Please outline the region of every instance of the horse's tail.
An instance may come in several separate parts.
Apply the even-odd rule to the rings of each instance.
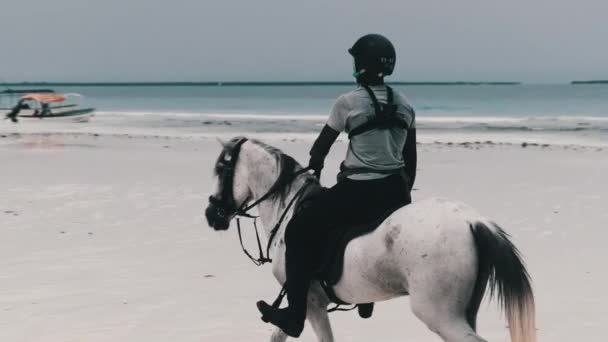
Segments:
[[[529,275],[522,261],[518,250],[509,239],[509,235],[497,225],[493,223],[489,226],[479,221],[470,225],[477,251],[478,259],[478,274],[472,297],[467,310],[467,318],[473,329],[475,329],[475,321],[480,304],[485,292],[486,286],[489,282],[490,297],[496,292],[499,305],[505,313],[509,328],[512,342],[536,342],[535,311],[534,297]]]

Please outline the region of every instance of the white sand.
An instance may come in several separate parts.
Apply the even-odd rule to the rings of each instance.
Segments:
[[[256,269],[241,252],[235,232],[218,233],[207,227],[202,213],[210,188],[211,169],[220,147],[211,137],[187,140],[72,135],[0,137],[0,341],[175,341],[267,341],[272,327],[261,322],[254,304],[259,299],[272,300],[279,289],[267,266]],[[607,199],[608,151],[595,148],[474,145],[422,145],[419,149],[420,168],[414,200],[439,195],[468,202],[510,232],[528,264],[537,294],[539,341],[608,341],[608,277],[606,273],[608,225]],[[378,304],[372,320],[360,320],[354,312],[332,314],[335,335],[339,341],[440,341],[411,314],[407,298]],[[493,304],[483,306],[479,318],[479,333],[490,341],[508,341],[507,331]],[[307,160],[308,142],[270,141],[303,162]],[[324,184],[331,185],[345,146],[342,142],[333,149],[323,178]],[[300,340],[315,341],[309,327]],[[246,243],[255,248],[253,235],[249,234]]]

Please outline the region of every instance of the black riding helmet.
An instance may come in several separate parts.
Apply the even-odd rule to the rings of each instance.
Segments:
[[[358,39],[352,47],[347,51],[354,57],[355,69],[355,77],[367,73],[377,74],[381,77],[391,75],[394,69],[396,58],[396,54],[393,44],[385,37],[378,34],[368,34]]]

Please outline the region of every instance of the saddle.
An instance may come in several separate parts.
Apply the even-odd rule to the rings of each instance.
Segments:
[[[341,305],[347,305],[351,304],[340,299],[334,292],[333,287],[340,281],[343,272],[345,251],[349,243],[353,240],[364,235],[371,233],[389,216],[401,206],[399,206],[388,210],[379,217],[370,222],[366,222],[356,225],[333,227],[330,231],[322,249],[323,253],[321,265],[315,275],[315,279],[319,281],[329,299],[334,303]],[[304,196],[297,205],[298,211],[303,209],[311,201],[318,195],[326,189],[324,188],[319,188],[311,191]],[[372,317],[374,303],[357,304],[357,306],[360,317],[365,318]]]

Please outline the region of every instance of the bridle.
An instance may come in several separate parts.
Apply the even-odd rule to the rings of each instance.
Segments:
[[[223,182],[223,186],[220,193],[222,197],[218,198],[212,195],[209,198],[209,202],[216,207],[216,214],[223,219],[227,219],[231,214],[235,213],[236,215],[245,214],[250,208],[245,208],[243,204],[242,208],[238,208],[233,194],[233,187],[236,164],[241,147],[247,140],[246,138],[239,138],[233,147],[231,153],[225,150],[221,160],[217,162],[222,164],[221,174],[217,174]],[[247,200],[243,203],[246,204]]]
[[[225,219],[229,219],[231,215],[237,216],[237,228],[239,240],[244,253],[256,266],[260,266],[266,263],[272,262],[270,256],[270,248],[275,237],[289,210],[303,195],[310,184],[310,177],[306,182],[291,199],[271,231],[267,245],[265,255],[262,247],[256,222],[257,217],[249,214],[247,212],[268,198],[281,188],[294,180],[300,175],[312,169],[310,166],[294,172],[290,179],[283,184],[279,184],[278,181],[262,196],[251,204],[247,205],[246,199],[239,209],[233,196],[234,171],[241,147],[247,140],[247,138],[239,138],[235,143],[230,155],[225,149],[224,154],[220,162],[225,163],[221,172],[221,178],[224,182],[221,192],[221,198],[217,198],[212,195],[209,199],[210,203],[216,207],[216,214]],[[258,248],[259,257],[255,258],[248,252],[243,243],[239,216],[244,217],[253,218],[253,220]],[[272,307],[278,308],[286,294],[286,287],[284,284],[278,296],[272,304]],[[327,310],[328,312],[339,311],[349,311],[355,309],[357,305],[347,309],[341,308],[341,304],[336,304],[336,306]]]
[[[216,209],[215,214],[224,220],[229,221],[231,216],[237,216],[237,228],[240,244],[245,254],[251,259],[253,263],[259,266],[272,261],[269,256],[270,248],[278,230],[285,218],[287,213],[296,201],[296,200],[302,196],[310,181],[302,187],[291,200],[275,225],[271,231],[265,254],[262,249],[261,242],[256,222],[256,217],[247,212],[269,198],[282,186],[276,183],[262,196],[251,204],[247,205],[248,200],[245,200],[239,208],[233,194],[234,179],[237,160],[242,146],[248,139],[243,137],[238,139],[230,151],[224,149],[224,154],[218,163],[222,163],[221,174],[217,173],[223,183],[220,193],[220,198],[211,195],[208,200]],[[253,218],[259,252],[259,257],[255,258],[246,250],[243,243],[239,217]],[[292,181],[299,175],[311,170],[310,166],[295,172],[288,182]],[[283,187],[288,184],[282,184]]]

